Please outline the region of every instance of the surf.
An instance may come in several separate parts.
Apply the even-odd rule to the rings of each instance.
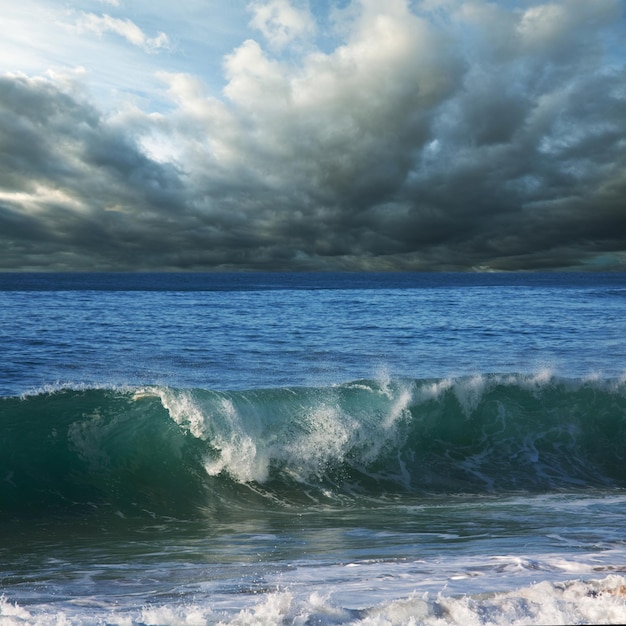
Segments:
[[[483,374],[469,377],[429,379],[363,380],[318,387],[291,387],[229,391],[153,386],[118,388],[58,388],[0,400],[0,519],[108,512],[119,517],[166,515],[185,518],[253,506],[257,509],[325,504],[380,503],[391,498],[412,500],[458,494],[536,493],[578,489],[626,487],[623,465],[626,454],[626,380],[613,378],[565,379],[543,374]]]

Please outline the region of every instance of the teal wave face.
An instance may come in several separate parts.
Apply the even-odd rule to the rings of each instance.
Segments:
[[[1,401],[0,476],[0,516],[65,512],[83,512],[95,509],[108,509],[115,513],[156,509],[162,512],[192,510],[196,499],[203,491],[203,475],[198,442],[174,424],[158,400],[141,404],[134,402],[130,394],[102,390],[66,391]]]
[[[128,390],[70,389],[19,398],[0,399],[0,518],[105,511],[119,515],[166,515],[187,517],[211,510],[249,506],[333,501],[338,498],[422,497],[430,494],[547,491],[576,488],[626,486],[623,468],[626,455],[626,382],[611,380],[577,381],[515,375],[479,376],[471,378],[384,382],[360,381],[324,388],[290,388],[224,392],[154,387]]]

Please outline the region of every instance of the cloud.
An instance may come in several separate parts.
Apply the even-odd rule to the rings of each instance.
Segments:
[[[475,0],[430,0],[423,2],[356,0],[335,15],[339,40],[328,50],[297,47],[293,56],[287,54],[298,38],[285,39],[268,25],[268,46],[247,38],[224,59],[225,88],[214,94],[197,74],[165,71],[159,74],[170,107],[157,114],[129,105],[107,115],[81,86],[80,76],[36,78],[19,75],[3,76],[0,92],[0,267],[67,269],[287,269],[412,270],[624,268],[626,244],[626,58],[615,51],[616,32],[623,17],[619,0],[528,2],[521,8]],[[279,11],[292,5],[276,2],[252,6]]]
[[[170,43],[168,37],[164,32],[160,32],[153,38],[148,37],[134,22],[129,19],[114,18],[107,14],[99,16],[93,13],[83,13],[77,21],[75,25],[78,32],[89,32],[94,33],[100,36],[107,32],[112,32],[118,35],[133,45],[141,48],[145,51],[151,53],[169,49]]]
[[[65,269],[119,267],[132,262],[138,250],[147,250],[152,237],[165,229],[179,207],[176,195],[181,183],[171,166],[160,165],[147,158],[114,120],[107,120],[81,95],[80,90],[62,91],[49,79],[6,76],[0,79],[1,104],[0,109],[0,220],[3,243],[2,266],[8,267],[20,266],[38,268],[51,266]]]
[[[281,48],[295,40],[311,36],[316,32],[315,23],[308,9],[294,7],[289,0],[271,0],[267,2],[252,2],[249,7],[253,14],[251,25],[262,33],[271,46]]]

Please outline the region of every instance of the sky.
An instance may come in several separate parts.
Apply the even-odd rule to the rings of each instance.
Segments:
[[[163,271],[253,270],[426,271],[626,270],[626,0],[128,0],[0,0],[0,271]]]

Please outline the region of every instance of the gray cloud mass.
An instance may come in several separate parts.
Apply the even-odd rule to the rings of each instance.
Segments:
[[[276,270],[463,270],[626,269],[626,73],[624,4],[619,0],[490,3],[482,0],[426,0],[422,2],[356,0],[334,16],[342,38],[332,50],[317,49],[309,14],[289,12],[291,30],[270,42],[248,39],[224,59],[226,85],[222,93],[212,95],[199,75],[163,72],[159,75],[171,106],[162,112],[147,111],[130,104],[113,111],[100,109],[78,75],[36,77],[13,73],[0,76],[0,270],[52,270],[253,269]],[[299,33],[294,55],[285,55],[286,33]],[[289,3],[269,3],[273,21]],[[258,16],[265,3],[254,3]]]

